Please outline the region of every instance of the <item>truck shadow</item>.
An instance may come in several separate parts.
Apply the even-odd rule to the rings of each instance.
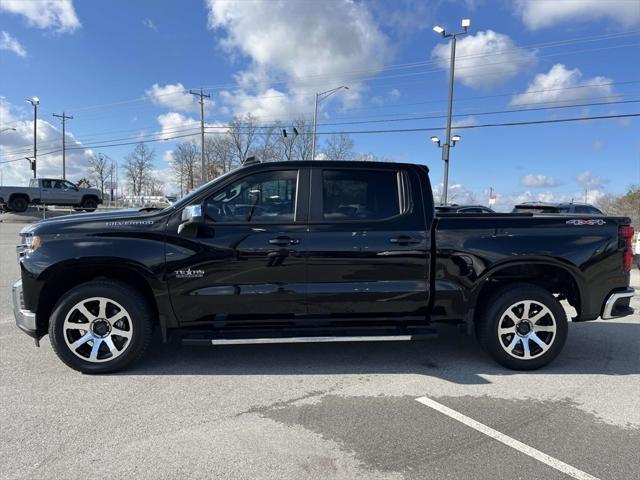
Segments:
[[[479,347],[474,338],[461,335],[451,326],[439,326],[439,337],[427,341],[399,342],[245,345],[206,347],[183,346],[176,342],[164,345],[157,338],[143,360],[119,375],[320,375],[359,374],[414,374],[431,376],[459,384],[486,384],[491,382],[483,376],[520,374],[499,366]],[[598,321],[572,324],[568,340],[562,353],[550,366],[526,374],[562,375],[575,374],[631,375],[640,373],[640,324],[634,323]]]

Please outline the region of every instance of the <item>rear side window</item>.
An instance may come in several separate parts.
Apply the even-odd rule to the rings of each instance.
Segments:
[[[389,170],[369,171],[365,170],[323,170],[323,220],[381,220],[401,214],[400,187],[399,175],[397,171]]]
[[[41,179],[41,184],[42,188],[52,188],[52,181],[48,179],[43,179],[42,181]],[[37,186],[37,181],[36,184],[35,186]]]

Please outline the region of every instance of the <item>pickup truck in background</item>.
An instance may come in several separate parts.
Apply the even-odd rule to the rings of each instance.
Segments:
[[[90,188],[80,188],[68,180],[44,178],[37,178],[30,181],[29,187],[10,186],[0,187],[0,205],[8,210],[20,213],[25,211],[29,205],[71,206],[92,213],[102,201],[102,195],[100,189]]]
[[[527,202],[514,206],[513,213],[535,213],[552,214],[556,213],[563,214],[576,214],[599,215],[604,215],[604,213],[596,207],[592,205],[584,203],[576,203],[572,202],[568,203]]]
[[[151,341],[153,327],[159,329],[165,342],[174,333],[187,343],[211,345],[253,343],[408,340],[429,336],[436,322],[463,324],[493,358],[508,368],[530,370],[545,365],[561,353],[570,325],[561,299],[575,307],[574,322],[621,317],[632,313],[630,279],[633,229],[628,218],[576,214],[556,215],[464,213],[442,213],[436,216],[427,166],[400,163],[329,161],[293,161],[246,165],[215,179],[163,210],[130,210],[61,217],[36,223],[22,229],[19,250],[21,278],[13,287],[14,312],[18,327],[38,341],[48,333],[57,356],[71,368],[92,374],[120,370],[140,357]]]

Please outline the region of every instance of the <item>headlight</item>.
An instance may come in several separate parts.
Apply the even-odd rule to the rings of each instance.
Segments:
[[[17,247],[18,259],[30,256],[33,253],[41,246],[42,242],[41,237],[35,235],[31,235],[27,234],[22,236],[22,244]]]

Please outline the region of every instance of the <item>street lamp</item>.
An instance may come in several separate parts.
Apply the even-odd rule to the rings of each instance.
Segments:
[[[440,148],[445,149],[448,145],[442,145],[440,140],[438,136],[431,136],[430,140]],[[451,141],[450,148],[455,147],[456,143],[461,140],[461,136],[456,134],[456,135],[451,136]],[[443,184],[443,194],[441,198],[441,204],[446,205],[447,201],[445,195],[446,190],[445,184]],[[447,178],[447,174],[445,171],[445,178]]]
[[[8,128],[3,128],[0,132],[1,133],[8,131],[16,131],[16,128],[12,127],[6,127]]]
[[[471,24],[470,19],[463,19],[461,23],[463,30],[459,32],[447,33],[444,27],[437,25],[433,27],[433,31],[445,38],[451,38],[451,51],[450,62],[449,85],[448,110],[447,118],[446,137],[445,143],[441,146],[442,150],[442,158],[444,162],[443,199],[445,204],[447,203],[449,164],[449,160],[450,148],[458,140],[453,140],[453,144],[451,136],[452,110],[454,79],[456,44],[458,35],[466,34]],[[440,146],[439,141],[437,146]]]
[[[36,176],[36,172],[35,165],[36,167],[37,149],[37,110],[39,103],[39,98],[34,96],[30,99],[25,100],[32,105],[34,109],[34,131],[33,138],[34,136],[33,151],[33,158],[32,167],[34,174],[34,179]]]
[[[340,86],[324,92],[317,93],[315,94],[314,115],[313,127],[312,150],[312,160],[315,160],[316,146],[317,115],[318,111],[318,103],[323,100],[327,98],[333,94],[343,89],[348,91],[349,87],[347,86]]]

